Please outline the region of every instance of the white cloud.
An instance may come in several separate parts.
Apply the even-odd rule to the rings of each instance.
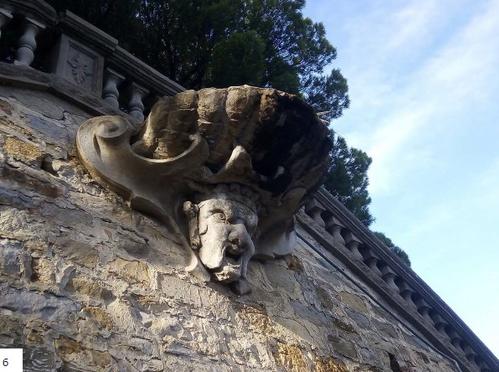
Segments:
[[[358,82],[356,77],[350,80],[354,105],[357,99],[356,90],[364,90],[364,96],[374,95],[376,101],[384,102],[385,106],[378,109],[386,111],[379,123],[373,123],[374,130],[367,131],[363,136],[356,132],[356,145],[366,150],[373,158],[373,164],[370,171],[370,193],[374,196],[388,192],[396,185],[395,175],[403,178],[406,172],[410,172],[414,165],[404,153],[408,151],[426,151],[417,147],[418,133],[428,130],[433,130],[436,125],[448,125],[446,121],[438,122],[434,119],[440,116],[458,111],[466,105],[471,105],[490,93],[491,80],[499,81],[497,73],[499,62],[499,1],[491,1],[460,30],[453,35],[444,46],[434,52],[416,72],[412,73],[405,86],[400,89],[392,88],[393,93],[379,97],[379,87],[365,83],[370,79],[364,74]],[[409,22],[416,9],[412,6],[397,12],[399,21],[407,21],[409,24],[404,31],[380,43],[386,46],[401,45],[408,40],[415,40],[414,30],[433,17],[427,15],[428,10],[435,10],[435,2],[427,2],[428,6],[416,16],[414,25]],[[367,73],[373,75],[375,82],[383,73],[371,69],[386,69],[382,64],[371,68]],[[357,111],[371,109],[367,99],[360,102],[367,107],[357,107]],[[380,46],[385,53],[388,48]],[[385,93],[391,89],[384,87]],[[401,160],[409,160],[403,164]],[[406,47],[411,48],[412,43]]]
[[[391,37],[387,40],[383,49],[385,51],[398,48],[405,48],[409,45],[414,48],[422,44],[426,39],[432,28],[432,24],[438,20],[439,10],[439,2],[435,0],[427,0],[425,1],[414,1],[409,3],[403,8],[393,13],[391,18],[391,22],[387,25],[391,31]]]
[[[446,0],[415,0],[403,2],[404,7],[390,9],[386,0],[369,2],[369,11],[362,9],[352,17],[350,15],[344,27],[347,37],[346,48],[340,48],[338,64],[344,61],[343,65],[350,83],[350,95],[355,98],[352,103],[354,108],[377,108],[388,102],[394,92],[399,90],[393,88],[401,83],[401,75],[396,73],[398,68],[404,64],[397,63],[401,59],[416,59],[421,50],[431,39],[431,34],[436,34],[436,30],[443,26],[438,20],[440,15],[446,8]],[[452,0],[458,4],[464,0]]]

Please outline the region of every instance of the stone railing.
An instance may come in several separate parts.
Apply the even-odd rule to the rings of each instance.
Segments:
[[[100,112],[123,111],[138,121],[142,120],[150,107],[159,96],[172,95],[185,89],[141,61],[119,46],[117,40],[69,11],[59,14],[45,2],[37,0],[0,0],[0,57],[2,62],[31,68],[38,71],[50,74],[60,81],[59,85],[72,84],[78,87],[79,95],[84,94],[101,99],[103,104]],[[54,88],[64,94],[72,90]]]
[[[298,217],[299,224],[337,258],[375,290],[393,307],[445,354],[450,356],[458,362],[463,370],[472,371],[499,371],[497,359],[492,353],[430,287],[394,254],[351,213],[326,190],[322,189],[307,204]]]

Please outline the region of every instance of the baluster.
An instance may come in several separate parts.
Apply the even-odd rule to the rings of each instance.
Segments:
[[[491,370],[488,366],[487,363],[483,360],[479,359],[477,363],[479,368],[480,368],[480,372],[491,372]]]
[[[444,333],[445,333],[445,330],[448,325],[448,321],[447,323],[438,313],[434,313],[430,315],[434,323],[435,327],[439,332]]]
[[[381,272],[383,280],[387,283],[389,287],[397,291],[398,291],[398,288],[395,282],[396,273],[387,265],[386,265],[382,267]]]
[[[345,245],[345,240],[344,240],[342,235],[341,234],[341,230],[345,228],[333,215],[326,223],[326,229],[333,237],[335,243],[339,243],[340,244]]]
[[[18,42],[18,47],[16,53],[16,58],[14,62],[15,64],[29,66],[31,65],[33,61],[35,56],[35,52],[37,45],[36,38],[39,32],[45,28],[44,25],[30,18],[25,18],[24,23],[24,27],[23,34],[20,38]]]
[[[415,305],[413,301],[412,300],[412,296],[415,292],[414,291],[404,279],[398,286],[400,294],[404,300],[405,300],[410,304]]]
[[[463,350],[467,359],[471,362],[476,363],[475,358],[477,354],[474,351],[468,343],[464,344]]]
[[[450,329],[448,333],[450,339],[453,346],[457,348],[460,348],[461,340],[461,338],[454,329]]]
[[[425,318],[429,320],[431,320],[431,318],[429,315],[431,308],[427,302],[421,297],[419,297],[415,302],[415,304],[419,313]]]
[[[5,9],[0,8],[0,37],[1,39],[2,31],[3,27],[7,24],[9,23],[9,22],[12,18],[12,13],[9,11]]]
[[[318,224],[322,227],[324,228],[325,227],[325,223],[321,215],[325,210],[325,208],[315,199],[311,199],[306,203],[305,208],[306,213]]]
[[[103,98],[109,105],[115,109],[119,109],[119,92],[118,87],[126,78],[108,67],[105,72],[105,83],[103,89]]]
[[[128,106],[129,114],[140,121],[144,121],[144,108],[143,99],[149,92],[148,90],[135,83],[131,83],[131,95],[130,100]]]
[[[364,262],[368,265],[370,269],[376,273],[376,274],[381,275],[381,272],[378,267],[377,264],[379,262],[379,258],[376,256],[371,248],[368,248],[365,253],[364,258]]]
[[[356,258],[362,260],[363,258],[362,254],[360,253],[359,248],[362,242],[351,232],[349,230],[345,235],[345,240],[347,248],[349,249]]]

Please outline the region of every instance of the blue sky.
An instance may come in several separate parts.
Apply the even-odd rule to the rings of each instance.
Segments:
[[[307,0],[305,15],[325,25],[328,38],[337,49],[339,55],[332,67],[340,68],[349,83],[351,106],[332,127],[352,145],[365,151],[374,159],[369,173],[372,201],[371,210],[376,219],[371,229],[382,231],[409,254],[413,268],[454,310],[494,353],[499,357],[499,0]]]

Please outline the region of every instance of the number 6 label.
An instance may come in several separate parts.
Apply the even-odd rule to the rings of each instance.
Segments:
[[[18,348],[13,349],[5,348],[0,348],[0,372],[23,372],[23,353],[22,349]]]

